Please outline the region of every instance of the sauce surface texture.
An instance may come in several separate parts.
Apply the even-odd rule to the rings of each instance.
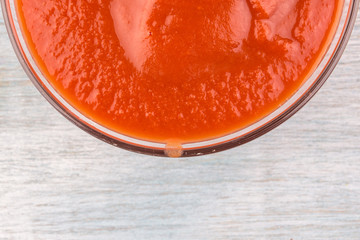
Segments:
[[[145,140],[162,141],[177,139],[183,142],[203,140],[220,136],[236,131],[266,116],[285,102],[301,85],[322,56],[330,41],[337,24],[337,16],[342,5],[341,1],[333,0],[132,0],[17,0],[16,4],[21,26],[31,53],[42,71],[57,91],[72,105],[86,116],[106,127],[120,133]]]

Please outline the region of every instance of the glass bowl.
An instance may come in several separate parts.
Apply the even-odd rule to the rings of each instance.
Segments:
[[[88,133],[114,146],[135,152],[154,156],[185,157],[196,156],[218,152],[244,144],[263,135],[278,126],[292,116],[308,102],[326,81],[338,62],[345,48],[350,36],[355,22],[359,4],[359,0],[345,0],[343,9],[341,13],[339,25],[337,29],[334,37],[325,55],[313,73],[304,83],[291,98],[286,101],[283,105],[264,118],[253,124],[245,128],[225,136],[200,142],[190,142],[179,145],[174,145],[158,142],[151,142],[126,136],[108,129],[82,115],[78,110],[74,108],[63,99],[51,85],[43,75],[35,63],[27,47],[19,25],[15,8],[14,1],[8,0],[0,0],[3,14],[10,39],[16,54],[23,68],[35,86],[51,105],[70,121]]]

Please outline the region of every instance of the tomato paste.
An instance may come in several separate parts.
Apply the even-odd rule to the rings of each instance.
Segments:
[[[261,119],[276,109],[292,96],[312,72],[323,56],[334,34],[343,2],[337,0],[164,0],[17,0],[16,5],[21,27],[32,56],[47,79],[63,98],[87,117],[114,131],[139,139],[165,142],[172,138],[183,142],[205,140],[225,135],[243,128]]]

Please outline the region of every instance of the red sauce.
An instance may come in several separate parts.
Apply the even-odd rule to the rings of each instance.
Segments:
[[[332,0],[200,0],[196,1],[180,0],[16,0],[17,10],[25,38],[32,54],[40,68],[54,88],[72,105],[86,116],[108,128],[127,135],[145,140],[166,141],[170,139],[178,139],[183,142],[208,139],[224,135],[243,128],[271,113],[293,95],[316,66],[328,46],[337,25],[339,12],[342,7],[342,1]]]

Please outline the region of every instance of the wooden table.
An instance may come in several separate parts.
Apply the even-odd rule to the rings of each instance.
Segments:
[[[188,159],[168,159],[137,155],[108,145],[83,132],[66,120],[47,103],[30,82],[17,61],[6,34],[2,17],[0,23],[0,239],[123,239],[264,239],[268,240],[351,239],[360,239],[360,20],[359,18],[348,47],[337,68],[326,84],[309,104],[283,125],[261,138],[241,147],[214,155]]]

